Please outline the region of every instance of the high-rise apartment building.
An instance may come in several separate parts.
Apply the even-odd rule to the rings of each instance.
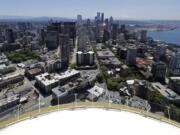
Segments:
[[[165,82],[166,72],[166,68],[167,68],[165,63],[161,62],[156,62],[158,63],[154,63],[152,67],[152,71],[151,71],[153,75],[153,80],[156,81],[163,83]]]
[[[128,47],[127,53],[126,62],[127,64],[132,66],[136,64],[137,48],[133,46],[129,46],[131,47]]]
[[[69,40],[69,36],[66,34],[61,34],[59,35],[59,39],[60,53],[60,58],[63,64],[63,67],[68,67],[69,63],[70,48]]]
[[[171,57],[171,59],[169,65],[169,74],[173,76],[180,76],[180,52],[179,52],[175,54]]]

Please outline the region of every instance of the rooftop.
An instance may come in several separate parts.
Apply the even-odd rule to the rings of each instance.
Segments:
[[[0,66],[0,70],[1,70],[7,67],[5,64],[1,64]]]
[[[110,50],[106,50],[104,51],[97,51],[98,58],[99,57],[103,58],[106,57],[115,57],[115,56]]]
[[[15,95],[11,96],[7,98],[0,100],[0,107],[9,103],[13,102],[17,100],[19,100],[19,95]]]
[[[89,93],[96,96],[97,97],[101,96],[105,91],[103,88],[96,86],[95,86],[87,91],[89,92]]]
[[[118,65],[123,64],[115,57],[111,57],[109,58],[108,58],[104,60],[101,61],[105,64],[110,64],[118,66]]]
[[[3,77],[3,80],[7,80],[13,78],[20,76],[23,76],[19,73],[14,73]]]
[[[43,84],[47,86],[51,84],[59,81],[63,79],[68,78],[72,76],[81,73],[79,71],[72,69],[74,70],[68,70],[60,74],[55,73],[53,74],[46,73],[36,76],[36,78],[37,80],[42,82]]]
[[[57,88],[52,89],[52,93],[58,97],[60,97],[64,96],[68,94],[68,91],[60,87],[55,87]]]
[[[33,75],[41,72],[41,69],[39,68],[34,68],[28,71],[31,75]]]
[[[49,73],[46,73],[39,75],[35,77],[38,81],[42,81],[40,82],[47,86],[51,84],[59,81],[58,77],[59,79],[59,75],[57,74],[55,74],[51,75],[53,74],[50,75]]]
[[[180,77],[170,77],[170,79],[175,80],[180,80]]]

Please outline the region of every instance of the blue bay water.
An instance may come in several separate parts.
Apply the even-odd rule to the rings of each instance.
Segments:
[[[148,32],[148,36],[153,38],[154,40],[158,40],[168,42],[166,43],[171,43],[175,44],[180,45],[180,29],[176,29],[174,30],[160,31],[150,31]]]

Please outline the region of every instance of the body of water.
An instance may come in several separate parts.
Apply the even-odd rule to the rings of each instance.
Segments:
[[[168,42],[166,43],[171,43],[175,44],[180,45],[180,29],[173,29],[175,30],[160,31],[149,31],[148,33],[148,37],[152,37],[154,40],[158,40]]]

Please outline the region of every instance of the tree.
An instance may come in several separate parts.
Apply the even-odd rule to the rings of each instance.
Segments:
[[[96,79],[99,83],[103,83],[103,78],[104,80],[102,73],[100,73],[96,76]]]
[[[168,100],[160,94],[161,93],[156,90],[153,91],[149,91],[148,94],[148,101],[150,101],[150,102],[158,104],[163,106],[167,106],[168,104]]]
[[[38,58],[38,57],[40,54],[40,52],[36,51],[31,51],[30,49],[26,48],[27,49],[22,49],[18,51],[7,52],[6,54],[7,56],[12,62],[17,63],[30,59]]]
[[[108,68],[106,66],[102,66],[101,68],[102,72],[104,72],[108,71]]]
[[[169,108],[168,107],[165,112],[165,116],[169,118],[169,114],[170,116],[170,118],[179,122],[180,122],[180,109],[174,105],[170,105]],[[169,113],[168,110],[168,108],[169,109]]]
[[[71,69],[73,69],[77,66],[75,65],[77,64],[73,63],[70,65]]]
[[[109,90],[117,90],[118,88],[118,83],[113,81],[111,78],[109,79],[107,79],[107,86]]]

